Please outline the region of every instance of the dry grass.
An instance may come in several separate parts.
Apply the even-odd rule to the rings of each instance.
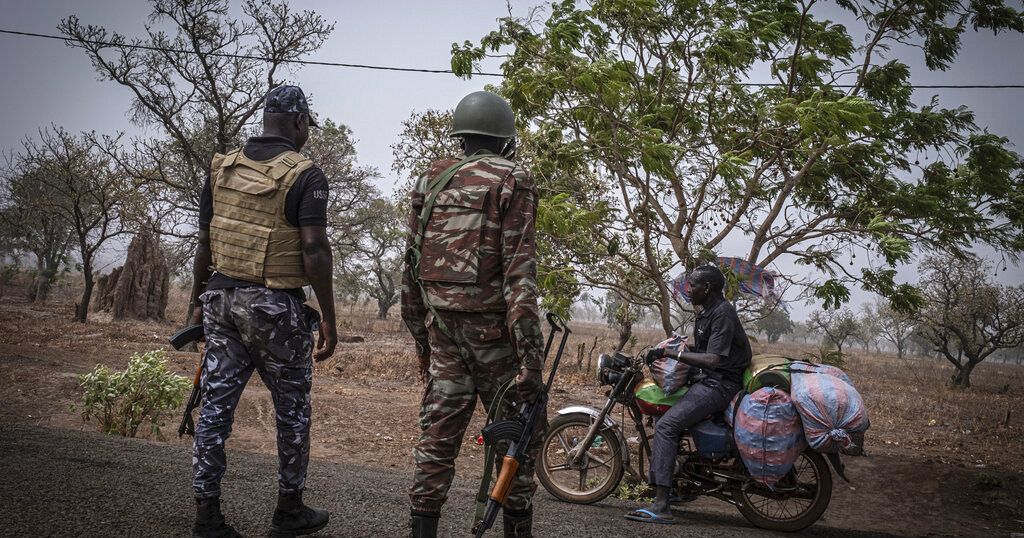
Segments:
[[[971,467],[1000,467],[1024,473],[1024,461],[1020,457],[1020,444],[1024,439],[1024,368],[1013,365],[983,363],[973,372],[971,390],[952,390],[946,385],[954,371],[946,361],[924,358],[906,358],[900,362],[894,354],[853,352],[847,354],[846,369],[865,398],[872,423],[868,438],[868,450],[899,454],[912,452],[936,461]],[[415,366],[411,341],[399,320],[375,320],[375,309],[350,306],[340,306],[340,325],[367,337],[364,344],[345,344],[330,365],[346,376],[401,380],[412,379]],[[574,322],[559,374],[559,384],[580,388],[591,387],[597,392],[593,369],[598,355],[613,348],[617,339],[613,331],[601,324]],[[770,352],[806,360],[814,350],[813,346],[788,343],[772,344],[755,344],[755,352]],[[642,330],[637,335],[637,349],[662,339],[660,331]]]
[[[868,451],[892,454],[915,454],[931,460],[968,467],[995,467],[1024,473],[1024,458],[1020,458],[1024,429],[1024,366],[983,363],[974,371],[970,390],[954,390],[946,387],[953,367],[938,359],[910,358],[900,361],[892,353],[870,354],[854,351],[847,356],[846,368],[866,401],[873,426],[868,433]],[[81,353],[95,363],[108,355],[129,355],[112,350],[141,351],[161,346],[165,338],[185,315],[188,291],[173,288],[167,315],[174,320],[162,323],[112,323],[105,314],[94,314],[87,325],[70,322],[77,291],[72,284],[61,283],[54,291],[50,305],[39,307],[27,305],[8,288],[6,297],[0,298],[0,320],[8,323],[8,330],[0,334],[0,344],[11,346],[43,346]],[[364,342],[340,344],[335,357],[317,367],[318,374],[372,384],[374,379],[415,384],[416,366],[412,341],[400,320],[398,307],[392,309],[389,319],[377,320],[375,305],[338,305],[339,331],[342,335],[362,335]],[[573,322],[557,383],[577,394],[599,393],[592,370],[598,355],[615,347],[616,335],[602,324]],[[771,345],[756,343],[754,352],[771,352],[804,359],[815,349],[811,346],[786,343]],[[661,339],[660,331],[639,330],[636,339],[638,349]],[[183,357],[182,367],[191,363]]]

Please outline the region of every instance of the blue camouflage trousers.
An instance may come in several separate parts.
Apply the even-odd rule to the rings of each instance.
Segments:
[[[255,369],[269,390],[275,407],[279,461],[278,487],[283,494],[303,491],[309,456],[309,435],[311,420],[311,402],[313,333],[320,315],[292,294],[259,286],[206,291],[202,296],[205,339],[205,364],[201,378],[203,393],[200,416],[195,428],[193,466],[193,485],[197,499],[220,496],[220,482],[226,468],[225,443],[231,432],[234,414],[243,390]]]

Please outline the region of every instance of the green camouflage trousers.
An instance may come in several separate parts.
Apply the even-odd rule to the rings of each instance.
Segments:
[[[510,341],[504,313],[474,313],[439,311],[449,331],[457,342],[453,342],[432,322],[429,327],[431,349],[430,378],[425,388],[420,411],[421,436],[413,454],[417,468],[410,494],[413,511],[431,513],[439,512],[447,497],[455,472],[454,464],[479,397],[485,413],[501,386],[518,374],[520,362]],[[545,417],[538,425],[525,460],[519,468],[505,505],[508,510],[521,511],[530,507],[536,486],[534,479],[534,466],[547,425]],[[504,407],[504,419],[517,416],[518,411],[513,405],[515,387],[508,392]],[[497,468],[508,447],[504,442],[496,449]]]

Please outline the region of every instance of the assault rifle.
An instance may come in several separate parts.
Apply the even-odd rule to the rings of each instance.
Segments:
[[[549,354],[556,332],[562,332],[560,343],[546,383],[534,403],[524,403],[517,419],[494,421],[483,428],[481,432],[485,443],[492,446],[501,441],[511,441],[510,445],[502,461],[500,472],[489,495],[483,517],[475,529],[475,538],[481,538],[487,530],[491,528],[510,491],[511,485],[520,465],[524,458],[539,419],[545,414],[550,389],[568,338],[571,331],[560,317],[553,313],[547,313],[547,320],[551,327],[544,353],[545,360]]]
[[[195,431],[192,416],[192,411],[199,406],[201,399],[201,391],[200,380],[205,358],[204,354],[194,376],[192,390],[183,412],[183,417],[178,430],[179,439],[185,434],[194,435]],[[169,340],[174,349],[180,350],[186,346],[203,338],[204,334],[203,325],[197,324],[183,328],[172,336]]]

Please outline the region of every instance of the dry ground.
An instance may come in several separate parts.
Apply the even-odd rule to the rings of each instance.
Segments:
[[[986,363],[976,368],[971,391],[952,391],[944,387],[952,369],[936,359],[897,359],[893,356],[854,353],[846,367],[866,400],[873,425],[868,434],[868,457],[850,461],[854,484],[836,484],[836,495],[825,522],[850,522],[848,528],[920,535],[972,535],[1024,530],[1024,368]],[[314,385],[314,459],[410,470],[410,454],[417,432],[418,386],[410,342],[397,319],[378,321],[367,308],[339,306],[340,333],[365,336],[365,342],[340,345],[335,357],[316,366]],[[79,419],[77,377],[100,362],[121,369],[133,352],[164,348],[166,338],[176,327],[171,323],[112,322],[101,313],[84,325],[71,322],[73,298],[59,295],[47,306],[33,306],[9,295],[0,299],[0,392],[6,396],[0,410],[0,421],[89,431],[96,427]],[[596,403],[604,394],[593,381],[587,362],[612,344],[614,336],[601,326],[576,322],[554,395],[553,409],[572,403]],[[251,383],[240,406],[231,445],[232,449],[274,454],[273,413],[268,394],[259,383]],[[482,452],[469,434],[460,459],[460,477],[478,477]],[[188,376],[198,362],[198,354],[168,352],[173,370]],[[760,346],[758,351],[772,351],[802,358],[811,349],[796,345]],[[187,444],[173,436],[177,416],[167,416],[164,431],[168,444]],[[168,312],[185,312],[179,292]],[[657,340],[657,332],[642,333],[638,341]],[[476,431],[483,420],[478,416],[470,431]]]

